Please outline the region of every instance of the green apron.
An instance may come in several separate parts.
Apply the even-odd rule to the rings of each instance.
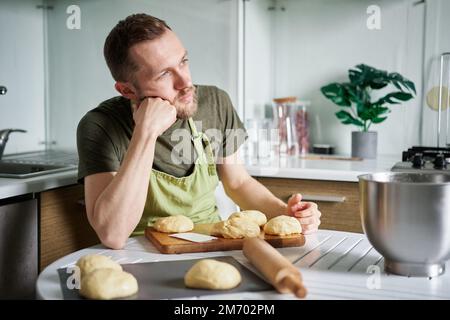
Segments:
[[[219,181],[217,173],[211,145],[209,140],[205,133],[197,132],[193,119],[189,118],[188,122],[191,130],[192,139],[197,157],[193,171],[189,176],[179,178],[169,174],[153,169],[152,169],[146,202],[143,214],[139,223],[132,235],[133,236],[144,234],[145,228],[153,225],[156,219],[173,215],[184,215],[188,217],[195,223],[210,223],[220,221],[219,213],[216,205],[215,194],[214,194]]]

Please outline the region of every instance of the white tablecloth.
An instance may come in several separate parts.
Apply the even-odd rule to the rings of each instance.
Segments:
[[[365,235],[361,234],[324,230],[320,230],[317,234],[306,236],[306,244],[302,247],[282,248],[278,250],[299,268],[303,276],[304,283],[308,291],[307,299],[450,299],[450,266],[448,261],[446,266],[447,271],[444,275],[432,279],[424,278],[410,278],[392,275],[388,275],[383,272],[383,257],[372,248]],[[38,278],[36,286],[38,299],[63,299],[57,269],[74,265],[79,258],[87,254],[101,254],[110,257],[121,264],[202,258],[227,255],[232,256],[245,266],[256,272],[243,255],[241,251],[227,251],[171,255],[159,253],[153,245],[143,237],[129,238],[124,250],[112,250],[99,245],[72,253],[56,261],[43,270]],[[256,292],[211,295],[198,297],[185,297],[189,299],[296,299],[292,294],[279,294],[275,291]]]

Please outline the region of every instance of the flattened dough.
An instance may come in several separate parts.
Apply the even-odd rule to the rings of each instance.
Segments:
[[[213,226],[211,234],[213,235],[231,239],[237,239],[251,237],[256,237],[261,233],[260,228],[258,224],[247,218],[236,217],[223,221],[217,223]]]
[[[98,269],[88,274],[84,277],[82,277],[80,290],[80,294],[88,299],[107,300],[127,297],[133,295],[138,291],[138,286],[137,281],[134,276],[127,272],[106,268],[102,269]]]
[[[267,234],[285,236],[285,235],[298,234],[302,232],[301,223],[294,217],[289,216],[285,215],[280,215],[268,221],[264,228],[264,232]]]
[[[122,271],[121,265],[107,257],[102,255],[95,254],[91,254],[82,257],[78,260],[76,265],[80,268],[80,275],[82,279],[86,275],[98,269],[107,268],[115,270]]]
[[[184,278],[185,284],[188,287],[193,288],[217,290],[224,290],[231,289],[239,285],[242,279],[240,273],[233,265],[215,260],[211,259],[203,259],[192,266],[186,274]]]
[[[261,227],[267,222],[267,218],[265,214],[257,210],[244,210],[246,211],[236,212],[230,215],[229,219],[236,218],[238,217],[250,219]]]
[[[171,216],[157,219],[153,227],[160,232],[169,233],[173,233],[188,232],[194,229],[194,224],[191,219],[185,216],[181,215],[174,215],[176,216]]]

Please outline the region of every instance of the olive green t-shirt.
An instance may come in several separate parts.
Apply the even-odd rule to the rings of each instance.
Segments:
[[[118,96],[102,102],[99,106],[89,112],[80,120],[77,130],[77,145],[79,158],[78,181],[83,182],[84,177],[97,173],[118,171],[127,151],[133,133],[134,125],[130,101],[122,96]],[[214,86],[196,86],[198,109],[192,117],[198,130],[204,132],[211,141],[215,158],[225,157],[235,153],[247,137],[245,129],[226,92]],[[193,170],[196,156],[191,138],[191,131],[187,120],[179,119],[156,140],[153,169],[178,177],[188,176]]]

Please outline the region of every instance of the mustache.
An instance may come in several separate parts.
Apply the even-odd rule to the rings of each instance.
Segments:
[[[195,96],[195,87],[193,86],[183,89],[176,97],[175,100],[176,101],[191,93],[193,93]]]
[[[139,105],[144,100],[148,98],[161,98],[161,99],[169,101],[171,103],[175,104],[179,100],[185,96],[191,93],[193,93],[194,97],[195,100],[196,98],[196,90],[195,86],[191,86],[189,87],[188,87],[179,92],[171,102],[170,100],[154,95],[148,95],[142,94],[144,95],[139,94],[138,97],[138,101],[136,101],[137,105]]]

